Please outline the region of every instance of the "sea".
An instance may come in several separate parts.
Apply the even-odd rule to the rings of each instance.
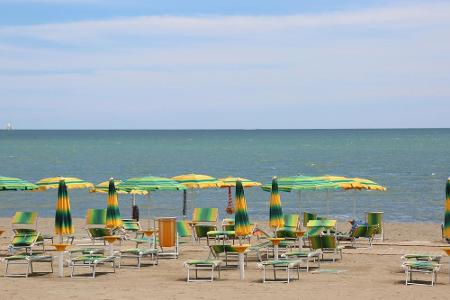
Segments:
[[[445,185],[450,173],[450,129],[379,129],[373,130],[80,130],[0,130],[0,175],[21,178],[34,182],[42,178],[60,176],[78,177],[93,183],[99,183],[112,177],[120,180],[148,175],[166,177],[189,173],[206,174],[217,178],[229,176],[242,177],[268,184],[273,176],[318,175],[336,175],[369,178],[386,187],[388,191],[302,191],[300,200],[297,192],[281,193],[283,213],[313,212],[342,220],[352,218],[363,219],[366,211],[382,211],[387,222],[419,222],[442,223],[444,215]],[[0,217],[11,217],[15,211],[38,211],[40,217],[54,217],[57,189],[41,192],[0,191]],[[156,191],[147,196],[136,196],[141,218],[167,216],[181,217],[183,192],[174,191]],[[218,207],[222,218],[226,217],[227,189],[202,189],[188,192],[188,215],[196,207]],[[73,217],[84,217],[88,208],[106,208],[106,194],[91,193],[87,190],[69,190]],[[250,220],[268,220],[270,194],[255,186],[245,190]],[[131,195],[119,195],[122,217],[131,217]]]

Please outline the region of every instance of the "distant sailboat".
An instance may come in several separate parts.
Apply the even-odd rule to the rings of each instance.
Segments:
[[[13,130],[12,124],[11,123],[7,123],[6,128],[4,129],[9,130]]]

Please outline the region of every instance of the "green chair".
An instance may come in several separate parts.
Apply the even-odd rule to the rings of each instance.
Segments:
[[[192,219],[192,223],[194,230],[195,239],[199,242],[203,238],[208,239],[207,233],[210,231],[216,231],[217,229],[218,212],[218,208],[194,208]]]
[[[51,271],[49,272],[53,273],[53,257],[50,255],[23,254],[14,255],[5,257],[4,260],[6,264],[4,277],[28,277],[30,274],[35,273],[33,269],[33,263],[50,263]],[[26,271],[23,273],[13,273],[9,272],[9,265],[26,265]]]
[[[114,271],[109,273],[115,273],[115,267],[116,269],[115,260],[115,256],[106,256],[99,254],[90,254],[86,255],[82,255],[74,258],[70,260],[69,265],[71,269],[71,277],[73,278],[75,275],[75,268],[89,268],[92,273],[92,278],[95,278],[97,271],[98,266],[107,264],[111,263],[113,270]]]
[[[304,212],[303,215],[303,221],[302,223],[303,227],[307,227],[308,222],[311,220],[316,220],[317,218],[317,214],[315,213]]]
[[[39,234],[38,241],[43,243],[46,239],[53,241],[53,236],[49,234],[42,234],[37,231],[38,212],[33,212],[25,211],[27,212],[17,211],[12,218],[12,229],[15,234],[21,234],[25,233],[28,234],[37,233]]]
[[[25,253],[31,255],[33,251],[33,247],[36,246],[41,246],[43,247],[43,251],[45,250],[43,244],[43,242],[39,242],[38,240],[39,238],[39,234],[35,232],[36,233],[29,233],[15,234],[12,239],[8,247],[8,252],[13,255],[15,251],[21,249],[25,249]]]
[[[289,260],[283,259],[285,260],[274,260],[264,261],[256,264],[258,268],[263,270],[263,280],[262,278],[263,283],[269,282],[279,282],[290,283],[291,279],[291,270],[296,270],[297,274],[297,279],[301,279],[299,273],[302,260]],[[284,270],[287,274],[287,278],[283,278],[281,279],[277,277],[277,271]],[[267,273],[266,269],[270,267],[273,269],[273,279],[269,280],[267,278]]]
[[[402,263],[402,266],[405,271],[405,285],[428,285],[428,284],[419,283],[415,281],[413,281],[412,276],[413,273],[431,274],[431,281],[429,285],[434,286],[437,276],[437,272],[439,271],[441,265],[437,262],[433,261],[426,261],[408,260]]]
[[[297,214],[285,214],[284,217],[284,221],[285,225],[277,230],[277,237],[280,237],[288,239],[297,239],[296,232],[299,228],[300,222],[300,216]]]
[[[372,243],[375,235],[378,230],[378,225],[360,225],[355,228],[347,233],[343,234],[336,234],[337,240],[340,241],[349,241],[351,242],[351,246],[354,247],[357,239],[361,239],[362,238],[367,239],[369,244],[369,248],[372,247]]]
[[[184,262],[184,267],[186,268],[187,272],[187,282],[200,281],[204,281],[213,282],[214,280],[214,270],[218,270],[218,277],[220,280],[220,274],[222,261],[220,260],[212,260],[206,259],[208,260],[189,260]],[[199,278],[198,275],[198,271],[200,270],[206,270],[211,272],[209,277],[205,278]],[[190,273],[193,269],[195,272],[195,279],[191,279]]]
[[[235,223],[234,219],[227,218],[223,218],[221,226],[223,231],[234,231],[235,229]]]
[[[378,237],[374,237],[374,238],[384,241],[384,237],[383,220],[383,212],[367,212],[366,217],[366,221],[369,226],[373,225],[377,225],[378,227],[375,233]]]
[[[306,262],[306,272],[309,272],[309,268],[310,268],[309,264],[310,262],[317,263],[317,267],[320,268],[320,258],[323,252],[319,249],[315,250],[299,250],[288,252],[285,253],[281,255],[281,258],[289,260],[302,260]]]
[[[86,219],[86,229],[87,233],[93,244],[94,244],[98,241],[102,241],[105,246],[106,244],[104,237],[109,236],[113,234],[111,229],[106,228],[106,209],[93,209],[91,208],[87,210]]]
[[[120,269],[123,265],[124,266],[122,262],[124,258],[132,258],[137,260],[137,263],[136,268],[140,268],[142,264],[143,259],[146,258],[150,258],[150,261],[152,265],[157,265],[158,263],[158,249],[135,248],[134,248],[130,249],[128,249],[120,250],[119,259],[119,267]]]
[[[176,224],[177,233],[179,238],[192,238],[192,228],[189,223],[190,222],[186,221],[182,220],[184,221],[177,221]]]
[[[239,252],[237,252],[233,246],[234,245],[212,245],[208,247],[210,247],[210,251],[213,258],[217,260],[220,260],[225,262],[225,267],[233,266],[238,267],[239,263],[238,259],[239,257]],[[246,266],[247,264],[247,253],[251,250],[247,250],[244,254],[244,260]],[[235,264],[230,264],[230,262],[235,262]]]
[[[324,253],[332,253],[333,255],[332,259],[334,263],[337,255],[339,254],[341,261],[343,257],[342,255],[342,251],[343,247],[337,244],[337,241],[335,236],[329,235],[324,235],[320,236],[310,236],[309,238],[311,250],[321,250],[322,252],[322,260],[324,257]]]
[[[142,228],[139,222],[140,221],[138,221],[134,219],[122,219],[122,227],[125,232],[130,233],[134,233],[135,235],[135,237],[138,237],[140,235],[142,235]]]

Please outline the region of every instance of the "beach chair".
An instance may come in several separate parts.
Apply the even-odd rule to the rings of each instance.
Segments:
[[[194,208],[192,219],[191,223],[193,227],[196,240],[200,242],[202,238],[207,239],[207,233],[210,231],[217,231],[218,208]]]
[[[179,239],[179,243],[184,243],[188,241],[183,241],[183,238],[187,238],[191,239],[192,237],[192,228],[189,223],[188,221],[180,220],[182,221],[177,221],[176,224],[177,234]]]
[[[239,265],[239,254],[232,245],[212,245],[208,247],[210,247],[210,251],[212,256],[215,260],[220,260],[225,262],[225,267],[233,266],[234,267],[238,267]],[[251,250],[246,250],[244,254],[244,258],[245,266],[247,266],[247,255],[250,251]],[[230,262],[235,262],[235,264],[230,264]]]
[[[262,278],[263,283],[270,282],[279,282],[290,283],[291,279],[291,270],[295,270],[297,273],[297,279],[300,279],[299,274],[300,270],[300,266],[303,260],[268,260],[270,261],[265,261],[257,263],[257,267],[263,270],[263,280]],[[268,280],[266,275],[267,275],[266,268],[273,268],[273,279]],[[279,278],[277,275],[277,271],[282,270],[287,273],[287,278]]]
[[[115,263],[115,256],[106,256],[99,254],[88,254],[72,258],[70,262],[71,274],[71,278],[75,277],[75,268],[89,268],[92,273],[92,278],[95,278],[97,271],[98,266],[108,264],[110,263],[112,265],[113,271],[109,273],[115,273],[116,264]]]
[[[277,237],[280,237],[288,239],[297,239],[296,232],[299,228],[300,222],[300,216],[297,214],[288,214],[284,215],[284,221],[285,225],[277,230]]]
[[[143,235],[142,230],[142,228],[139,222],[140,221],[138,221],[134,219],[122,219],[122,229],[127,233],[133,233],[135,234],[135,238],[141,237]]]
[[[158,255],[163,256],[172,256],[177,259],[179,255],[179,244],[176,223],[176,217],[166,217],[164,218],[159,218],[154,221],[157,223],[157,242],[160,248],[160,252],[158,252]]]
[[[290,252],[287,252],[281,255],[281,258],[289,260],[301,260],[305,262],[306,264],[306,272],[309,272],[310,265],[309,264],[310,262],[315,263],[317,263],[317,267],[320,268],[320,258],[322,254],[321,248],[316,250],[298,250]]]
[[[372,243],[374,238],[374,236],[378,230],[378,225],[358,225],[347,233],[344,234],[340,233],[336,234],[336,237],[338,241],[350,241],[353,248],[355,244],[357,239],[367,239],[369,244],[369,248],[372,247]]]
[[[441,266],[438,262],[434,261],[430,261],[418,260],[413,259],[411,260],[407,260],[402,263],[402,267],[405,271],[405,285],[428,285],[433,286],[437,278],[437,274]],[[426,284],[417,282],[418,281],[413,281],[412,274],[414,273],[427,274],[431,274],[431,280],[430,284]]]
[[[323,235],[321,236],[310,236],[309,238],[310,246],[312,250],[321,250],[322,260],[324,257],[324,253],[331,253],[333,254],[332,259],[334,263],[338,254],[341,260],[342,260],[343,256],[342,255],[342,251],[343,247],[337,244],[337,241],[335,236],[331,235]]]
[[[13,215],[11,223],[14,234],[21,234],[25,233],[27,234],[38,233],[39,235],[38,239],[38,243],[42,242],[42,243],[46,240],[51,240],[53,244],[53,235],[39,233],[37,229],[38,216],[38,212],[31,212],[25,211],[27,212],[18,211]]]
[[[406,254],[401,257],[401,261],[403,262],[411,260],[422,261],[433,261],[439,263],[442,257],[442,255],[428,254]]]
[[[123,265],[124,266],[122,262],[125,258],[132,258],[137,260],[137,265],[134,267],[139,268],[140,268],[144,259],[149,257],[150,261],[149,262],[153,265],[157,265],[158,263],[158,251],[157,249],[135,248],[131,248],[133,249],[128,249],[120,250],[119,255],[119,267],[120,269]]]
[[[221,227],[223,231],[234,231],[235,229],[235,220],[230,218],[225,218],[222,220]]]
[[[111,229],[105,227],[106,225],[106,209],[93,209],[91,208],[87,210],[86,219],[86,228],[87,233],[93,244],[99,241],[106,245],[104,238],[106,236],[110,236],[114,234]]]
[[[184,262],[184,267],[186,268],[187,272],[187,282],[202,281],[213,282],[214,280],[214,270],[218,270],[218,278],[220,278],[220,274],[222,261],[220,260],[189,260]],[[205,278],[202,278],[198,277],[198,271],[200,270],[206,270],[211,272],[209,277]],[[191,279],[190,273],[193,269],[195,272],[195,279]]]
[[[384,241],[384,237],[383,218],[383,212],[367,212],[366,217],[366,221],[369,226],[373,226],[377,225],[378,227],[375,233],[374,239],[378,239],[379,240]]]
[[[33,263],[50,263],[51,270],[50,273],[53,273],[53,258],[51,255],[33,254],[19,254],[5,257],[4,260],[6,264],[5,269],[4,277],[28,277],[30,274],[35,273],[33,269]],[[26,271],[23,273],[11,273],[9,269],[10,265],[26,265]]]
[[[315,213],[304,212],[303,215],[303,221],[302,223],[303,227],[307,227],[308,222],[311,220],[316,220],[317,218],[317,214]]]
[[[8,252],[12,255],[14,254],[16,250],[23,249],[25,249],[25,253],[31,255],[33,251],[33,247],[37,246],[41,246],[43,247],[42,251],[45,251],[44,246],[42,241],[40,242],[38,241],[39,237],[39,233],[33,232],[35,233],[27,233],[15,234],[10,242],[9,246],[8,247]]]

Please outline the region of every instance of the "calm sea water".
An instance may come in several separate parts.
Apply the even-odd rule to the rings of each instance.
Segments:
[[[450,129],[408,130],[276,130],[124,131],[0,131],[0,175],[5,176],[20,177],[34,182],[42,178],[62,175],[79,177],[95,183],[114,177],[120,179],[148,175],[169,177],[190,172],[207,174],[216,177],[239,176],[267,183],[273,176],[310,175],[339,175],[370,178],[388,187],[388,192],[355,191],[351,192],[333,191],[328,193],[312,191],[302,192],[301,210],[313,211],[344,219],[352,216],[353,201],[357,200],[356,216],[362,218],[365,211],[384,211],[386,220],[405,222],[415,221],[442,222],[446,180],[450,174]],[[43,192],[0,192],[0,216],[11,216],[15,210],[37,210],[41,216],[53,216],[57,190]],[[144,196],[138,197],[142,217],[146,217],[148,205],[152,216],[177,216],[181,214],[182,192],[153,192],[150,201]],[[85,190],[70,190],[73,216],[84,217],[87,208],[97,208],[106,207],[106,195],[89,193]],[[189,207],[219,207],[223,217],[227,201],[227,191],[208,189],[189,194]],[[254,219],[268,219],[268,194],[258,188],[246,189],[250,217]],[[296,193],[282,193],[283,210],[287,213],[296,213],[299,209]],[[130,196],[120,196],[121,213],[126,217],[130,215]]]

